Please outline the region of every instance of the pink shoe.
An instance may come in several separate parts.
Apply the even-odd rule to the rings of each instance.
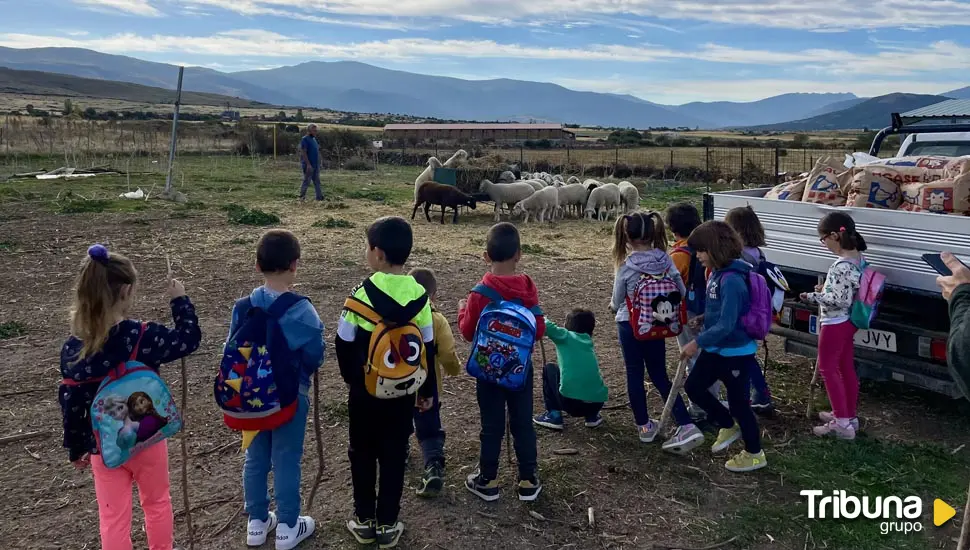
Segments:
[[[829,411],[823,411],[818,414],[819,419],[826,424],[836,420],[833,412]],[[849,420],[852,427],[855,431],[859,431],[859,426],[860,426],[858,417],[856,417]]]
[[[855,440],[856,431],[852,425],[845,427],[840,426],[837,421],[833,420],[825,424],[814,428],[813,429],[813,433],[820,437],[831,435],[840,439],[847,440]]]

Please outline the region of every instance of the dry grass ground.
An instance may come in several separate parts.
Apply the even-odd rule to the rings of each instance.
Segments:
[[[514,470],[501,463],[502,500],[483,504],[460,486],[477,459],[479,422],[472,378],[462,376],[445,380],[443,421],[447,434],[447,488],[439,499],[423,502],[413,495],[421,475],[415,458],[408,472],[402,517],[407,526],[402,549],[701,548],[731,540],[722,549],[953,549],[958,526],[933,527],[928,515],[933,497],[962,504],[970,462],[965,406],[901,388],[865,385],[861,405],[864,433],[855,443],[814,440],[804,415],[811,362],[783,354],[774,340],[768,375],[779,413],[761,425],[770,468],[752,475],[729,474],[705,446],[688,457],[674,457],[636,440],[613,323],[606,310],[613,276],[608,260],[609,226],[569,219],[555,224],[520,226],[527,250],[520,268],[536,280],[545,312],[559,322],[577,304],[595,309],[600,320],[595,340],[610,398],[605,425],[593,431],[572,420],[563,434],[539,431],[539,464],[546,490],[535,504],[519,503],[513,496]],[[281,215],[283,226],[300,236],[304,252],[297,290],[310,296],[325,322],[330,342],[342,302],[349,289],[365,277],[363,228],[378,215],[409,215],[415,168],[385,168],[373,173],[324,173],[328,202],[300,205],[293,200],[300,175],[294,164],[186,158],[180,167],[189,204],[116,200],[128,188],[124,177],[0,183],[0,348],[5,385],[0,390],[0,436],[40,431],[38,438],[0,445],[2,538],[4,548],[98,548],[96,505],[90,473],[73,471],[61,446],[58,353],[67,332],[67,310],[76,269],[89,243],[103,242],[133,258],[142,276],[135,317],[169,321],[163,290],[167,252],[198,309],[204,334],[201,350],[189,358],[189,385],[183,388],[176,365],[162,371],[176,395],[188,390],[187,431],[197,549],[214,550],[244,549],[245,517],[240,514],[242,457],[234,435],[224,427],[210,392],[233,301],[261,283],[253,269],[253,245],[263,229],[230,223],[223,208],[234,203]],[[320,530],[306,548],[356,548],[343,526],[352,509],[347,446],[346,392],[331,352],[321,370],[321,416],[326,476],[312,511]],[[430,266],[438,271],[441,312],[454,321],[456,304],[486,270],[480,258],[486,229],[491,225],[491,205],[483,205],[451,226],[414,220],[415,246],[408,266]],[[799,489],[846,490],[861,495],[915,494],[924,497],[923,534],[881,536],[876,521],[807,520]],[[187,543],[178,471],[181,466],[178,437],[169,445],[178,543]],[[645,187],[644,207],[659,208],[674,200],[699,198],[694,188]],[[317,467],[312,428],[307,436],[303,486],[308,490]],[[133,178],[130,185],[148,189],[164,180],[161,172]],[[135,547],[146,545],[136,510]],[[658,416],[662,403],[651,390],[650,411]],[[597,524],[589,528],[585,517],[592,506]],[[555,454],[566,447],[578,450],[576,455]],[[0,175],[13,171],[0,158]],[[535,409],[541,409],[541,391],[536,391]]]

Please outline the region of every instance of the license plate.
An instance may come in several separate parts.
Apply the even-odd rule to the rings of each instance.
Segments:
[[[891,332],[873,329],[857,331],[854,340],[855,345],[869,349],[897,353],[897,343],[896,334]],[[809,331],[812,335],[818,333],[819,324],[817,315],[812,315],[809,320]]]

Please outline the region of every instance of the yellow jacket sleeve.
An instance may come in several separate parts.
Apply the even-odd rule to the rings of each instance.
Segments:
[[[434,329],[434,333],[438,351],[437,356],[437,362],[448,376],[458,376],[461,372],[461,364],[456,352],[456,347],[453,333],[447,320],[441,313],[436,312],[432,313]]]

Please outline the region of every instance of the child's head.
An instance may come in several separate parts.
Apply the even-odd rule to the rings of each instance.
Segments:
[[[493,225],[489,230],[487,235],[486,246],[485,261],[495,266],[497,264],[508,264],[513,266],[518,263],[521,257],[521,249],[520,236],[517,227],[510,223],[504,222]]]
[[[425,268],[414,268],[408,274],[413,277],[425,290],[430,300],[434,300],[437,290],[437,284],[435,274],[433,270]]]
[[[741,257],[743,245],[737,232],[726,223],[719,221],[710,221],[702,224],[695,229],[688,238],[688,245],[697,252],[698,259],[706,267],[712,269],[722,269]]]
[[[702,223],[698,210],[692,203],[682,202],[670,206],[666,212],[666,223],[673,235],[679,239],[685,239],[690,235],[692,231]]]
[[[586,334],[592,336],[595,326],[595,317],[593,312],[589,310],[581,308],[575,308],[566,316],[565,328],[572,332]]]
[[[256,249],[256,259],[257,269],[267,278],[280,278],[285,279],[284,283],[291,284],[295,278],[298,262],[301,257],[301,249],[299,241],[295,235],[289,231],[277,229],[265,232],[258,241]]]
[[[131,261],[122,255],[110,252],[103,245],[97,244],[89,248],[76,283],[76,293],[70,315],[71,333],[83,342],[79,358],[83,359],[100,351],[104,345],[111,329],[125,313],[132,303],[138,274]]]
[[[375,271],[386,271],[392,268],[404,266],[410,255],[413,244],[413,235],[411,227],[404,218],[393,216],[378,218],[369,226],[366,232],[367,246],[366,257],[369,267]]]
[[[845,251],[857,251],[862,252],[868,249],[865,240],[857,230],[854,220],[847,214],[840,212],[830,212],[819,221],[818,230],[820,241],[832,252],[837,255]]]
[[[765,232],[760,220],[751,206],[737,207],[728,211],[725,217],[725,222],[739,234],[744,247],[749,247],[754,248],[761,247],[766,245]]]
[[[622,266],[631,249],[641,248],[666,250],[668,245],[666,230],[662,219],[659,213],[653,211],[649,212],[642,212],[638,211],[618,218],[614,226],[614,242],[611,252],[616,269]]]

